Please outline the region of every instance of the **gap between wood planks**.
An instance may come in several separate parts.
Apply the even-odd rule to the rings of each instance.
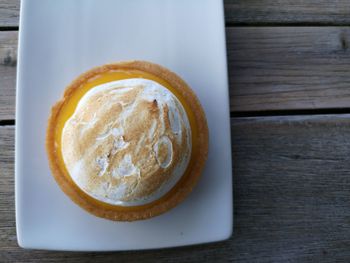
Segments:
[[[10,126],[15,125],[15,120],[11,119],[12,120],[0,120],[0,126]]]
[[[281,23],[273,22],[226,22],[225,24],[225,28],[238,27],[350,27],[350,24],[334,23],[326,22],[328,23],[320,22],[299,22],[301,23],[296,22],[284,23],[286,22]],[[19,30],[19,26],[0,26],[0,31],[17,31]]]
[[[310,110],[306,109],[294,110],[270,111],[243,112],[230,112],[230,119],[240,118],[245,117],[275,117],[282,116],[286,117],[299,116],[306,116],[329,115],[343,115],[350,114],[350,108],[336,108],[332,109],[322,109]],[[13,119],[9,119],[11,120],[0,120],[0,126],[14,126],[15,124],[15,120]]]
[[[4,27],[3,25],[1,28],[0,26],[0,31],[18,31],[19,29],[19,27],[17,26],[6,26]]]
[[[327,108],[325,109],[306,109],[284,110],[275,110],[259,111],[239,112],[241,111],[230,112],[230,117],[232,118],[249,117],[263,117],[284,116],[295,116],[316,115],[336,115],[349,114],[350,112],[350,108]]]
[[[226,22],[225,25],[226,28],[235,27],[350,27],[350,24],[346,23],[344,24],[336,22],[332,23],[333,22]]]

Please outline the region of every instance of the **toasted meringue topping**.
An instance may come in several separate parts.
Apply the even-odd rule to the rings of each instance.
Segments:
[[[190,160],[192,144],[191,139],[191,129],[187,115],[181,103],[173,93],[155,81],[139,78],[134,78],[105,83],[92,88],[80,100],[73,115],[68,120],[64,126],[61,139],[63,160],[72,179],[82,190],[91,196],[103,202],[116,205],[127,206],[143,205],[158,199],[168,192],[179,180],[184,173]]]

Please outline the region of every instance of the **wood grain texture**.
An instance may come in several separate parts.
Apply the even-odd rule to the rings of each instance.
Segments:
[[[306,24],[308,23],[330,25],[350,25],[350,2],[346,0],[328,1],[330,0],[276,0],[225,0],[225,19],[227,23],[248,24]],[[19,14],[20,0],[0,0],[0,27],[18,26],[19,18]]]
[[[237,118],[232,119],[232,144],[234,171],[235,232],[233,237],[226,242],[182,248],[133,252],[107,253],[75,253],[36,251],[23,250],[17,247],[15,233],[13,182],[14,127],[0,127],[0,180],[0,210],[0,259],[11,262],[60,262],[64,261],[75,262],[170,262],[332,262],[350,262],[350,161],[350,142],[347,137],[350,132],[350,115],[325,116]]]
[[[3,120],[14,119],[15,115],[15,98],[16,92],[15,83],[16,75],[17,53],[17,31],[7,31],[5,32],[0,32],[0,121]]]
[[[19,18],[20,0],[0,0],[0,28],[3,27],[17,27],[19,23]]]
[[[248,0],[225,0],[225,10],[226,22],[230,23],[245,24],[305,24],[340,25],[350,25],[350,2],[346,0],[328,1],[330,0]]]
[[[312,109],[349,107],[350,91],[350,28],[334,27],[266,27],[252,28],[242,27],[227,29],[227,41],[231,104],[231,111],[291,110],[300,109]]]
[[[272,110],[290,110],[340,108],[348,108],[350,99],[350,28],[346,27],[260,27],[256,28],[239,27],[227,29],[227,44],[230,86],[231,112],[252,112]],[[15,109],[15,67],[17,59],[16,49],[17,41],[17,32],[0,32],[0,120],[9,119],[14,119]]]

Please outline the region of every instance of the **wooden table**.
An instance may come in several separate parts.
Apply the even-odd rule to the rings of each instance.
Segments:
[[[15,227],[14,192],[14,140],[15,118],[15,86],[19,0],[0,0],[0,262],[65,262],[69,260],[75,262],[223,262],[227,261],[252,262],[350,262],[350,0],[225,0],[227,47],[229,66],[234,187],[235,223],[233,238],[225,242],[181,248],[134,252],[108,253],[72,253],[22,250],[17,246]]]

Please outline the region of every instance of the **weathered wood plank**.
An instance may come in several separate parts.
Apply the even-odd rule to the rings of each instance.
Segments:
[[[15,86],[16,73],[17,55],[17,32],[13,31],[8,31],[4,32],[0,32],[0,120],[14,119],[15,113],[15,95],[16,91]]]
[[[233,251],[239,254],[239,259],[245,259],[249,262],[261,259],[268,262],[333,262],[337,260],[345,262],[350,261],[350,227],[349,223],[350,209],[350,165],[349,158],[350,150],[348,136],[350,129],[350,115],[332,115],[328,116],[308,116],[232,119],[232,140],[235,192],[236,235],[233,241]]]
[[[330,1],[326,0],[249,0],[225,0],[225,12],[226,22],[230,23],[249,24],[257,24],[261,23],[266,24],[309,24],[340,25],[350,25],[350,2],[347,0]]]
[[[350,12],[350,5],[349,1],[345,0],[330,1],[326,0],[306,0],[302,1],[284,0],[255,0],[251,1],[241,0],[225,0],[225,18],[227,23],[252,24],[256,24],[260,23],[267,24],[301,24],[309,23],[331,25],[350,25],[350,19],[349,14]],[[20,0],[0,0],[0,27],[13,26],[18,26],[19,18],[19,14]]]
[[[350,28],[332,27],[266,27],[252,28],[227,28],[227,43],[231,101],[231,111],[240,111],[283,110],[335,108],[349,107],[350,91]]]
[[[230,91],[231,111],[240,112],[275,110],[325,109],[330,108],[348,108],[350,99],[350,27],[263,27],[255,28],[239,27],[227,29],[227,43],[230,84]],[[0,32],[0,120],[7,119],[14,119],[15,109],[15,68],[17,57],[16,51],[17,37],[16,32]]]
[[[19,20],[19,18],[20,0],[0,0],[0,27],[14,27],[18,26]]]
[[[13,189],[13,161],[14,127],[0,127],[0,176],[1,180],[0,189],[0,258],[11,262],[60,262],[68,260],[75,262],[103,262],[117,260],[121,262],[203,262],[330,262],[350,262],[350,161],[350,142],[347,137],[350,132],[350,115],[325,116],[238,118],[232,119],[232,142],[234,171],[235,209],[235,232],[233,238],[221,243],[182,248],[136,252],[108,253],[75,253],[32,251],[24,251],[16,246]]]

